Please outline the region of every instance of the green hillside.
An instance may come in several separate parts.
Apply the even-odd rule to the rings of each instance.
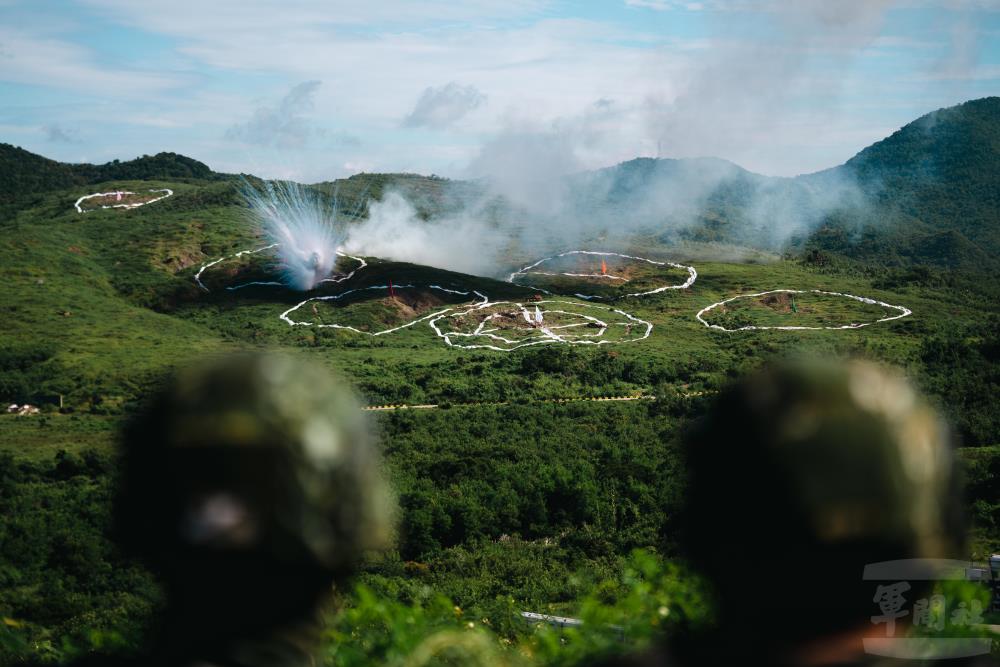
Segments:
[[[650,216],[642,224],[668,242],[682,239],[740,244],[760,248],[801,252],[812,247],[883,265],[924,264],[987,271],[996,267],[1000,253],[1000,97],[989,97],[927,114],[854,156],[845,164],[819,173],[790,178],[763,177],[719,159],[662,159],[640,158],[578,178],[577,188],[585,193],[579,212],[610,205],[614,214],[625,210],[637,216]],[[650,211],[647,201],[658,197],[663,205]]]
[[[170,179],[191,182],[213,181],[229,177],[214,172],[203,163],[179,154],[164,152],[123,162],[117,160],[101,165],[60,163],[8,144],[0,143],[0,219],[10,219],[20,209],[39,205],[42,200],[41,194],[56,189],[91,186],[113,180],[122,181]],[[89,189],[79,194],[88,194],[94,191]]]
[[[225,176],[214,172],[206,165],[196,160],[174,153],[162,152],[152,156],[143,156],[126,162],[114,161],[101,165],[60,163],[34,154],[9,144],[0,144],[0,196],[9,198],[19,194],[25,194],[113,180],[136,180],[181,179],[216,180]]]
[[[840,170],[853,176],[879,205],[878,211],[890,219],[889,233],[897,238],[908,256],[918,261],[971,267],[984,262],[994,267],[1000,252],[1000,97],[989,97],[926,114],[851,158]],[[878,221],[866,222],[870,228],[877,229]]]
[[[638,158],[610,168],[573,176],[567,181],[566,221],[587,219],[591,228],[614,232],[623,214],[629,217],[628,229],[656,235],[663,244],[685,241],[733,244],[766,250],[802,252],[815,248],[889,266],[920,264],[988,271],[997,265],[1000,248],[1000,97],[989,97],[929,113],[855,155],[845,165],[794,178],[766,177],[720,159],[664,159]],[[0,144],[0,213],[32,193],[115,180],[156,180],[209,181],[229,178],[190,158],[170,153],[99,165],[59,163],[6,144]],[[343,210],[364,214],[368,199],[378,200],[389,189],[403,193],[425,219],[462,210],[470,203],[503,219],[519,221],[525,214],[500,199],[492,201],[483,184],[409,174],[361,174],[316,186],[341,198]]]
[[[680,444],[684,431],[729,380],[776,357],[805,354],[865,357],[902,366],[953,422],[969,482],[966,503],[972,522],[971,555],[1000,550],[1000,410],[1000,287],[975,262],[996,262],[996,192],[987,193],[997,152],[945,151],[947,137],[995,133],[997,102],[991,99],[949,110],[924,130],[909,126],[840,168],[882,184],[870,190],[892,225],[868,228],[874,219],[833,215],[781,260],[753,248],[772,248],[777,239],[749,207],[762,192],[781,191],[784,210],[809,210],[817,183],[833,175],[770,180],[721,161],[638,160],[580,178],[615,212],[668,181],[676,192],[710,181],[701,210],[674,209],[660,230],[651,209],[621,253],[697,267],[692,286],[606,302],[581,298],[610,275],[650,288],[683,281],[686,270],[631,263],[609,255],[604,269],[589,260],[557,266],[561,272],[592,275],[535,277],[554,296],[492,278],[370,257],[340,260],[337,271],[350,277],[305,294],[274,285],[239,285],[276,279],[276,266],[229,178],[172,153],[102,167],[62,165],[9,147],[0,152],[11,166],[4,192],[30,191],[0,223],[0,401],[37,404],[39,415],[0,414],[0,661],[54,664],[81,654],[133,649],[156,620],[161,602],[155,576],[117,551],[110,538],[109,512],[117,466],[113,451],[118,428],[173,367],[205,354],[240,349],[282,349],[340,371],[370,407],[405,404],[432,408],[370,411],[402,509],[396,550],[367,564],[358,590],[342,592],[343,612],[331,618],[329,659],[382,665],[430,629],[480,627],[492,643],[551,666],[622,648],[616,630],[564,641],[521,622],[519,610],[592,617],[619,630],[629,646],[710,618],[710,604],[698,579],[679,557],[678,529],[687,483]],[[482,185],[407,174],[367,174],[315,186],[358,215],[391,188],[404,190],[428,218],[485,195]],[[77,212],[72,205],[83,194],[112,189],[171,188],[175,195],[140,208]],[[609,335],[607,345],[545,343],[540,324],[523,317],[539,303],[553,326],[572,325],[566,338]],[[741,250],[752,262],[709,260],[720,247]],[[507,343],[477,334],[486,318]],[[729,328],[806,326],[815,329],[722,331]],[[488,310],[475,310],[481,294],[495,303]],[[913,311],[892,321],[893,304]],[[598,296],[619,297],[624,290],[603,288]],[[915,158],[940,150],[952,157]]]

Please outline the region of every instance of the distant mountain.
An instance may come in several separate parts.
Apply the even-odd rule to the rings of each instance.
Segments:
[[[579,213],[609,205],[624,219],[646,231],[657,230],[663,240],[675,238],[734,243],[778,250],[815,248],[886,264],[919,263],[968,268],[1000,266],[1000,97],[990,97],[929,113],[855,155],[842,166],[793,178],[770,177],[752,173],[724,160],[710,158],[674,160],[639,158],[576,178],[576,189],[587,193]]]
[[[20,193],[35,192],[69,187],[86,182],[71,165],[54,161],[9,144],[0,144],[0,198],[8,198]]]
[[[487,225],[505,219],[521,221],[541,236],[572,230],[582,237],[607,238],[610,234],[652,236],[663,242],[682,240],[734,244],[770,250],[833,252],[865,261],[886,264],[921,264],[989,270],[1000,267],[1000,97],[987,97],[927,114],[862,151],[842,165],[821,172],[788,178],[762,176],[717,158],[679,159],[638,158],[608,168],[575,175],[567,179],[565,191],[552,192],[553,205],[544,212],[531,211],[530,205],[495,197],[484,181],[457,181],[411,174],[362,174],[316,186],[337,195],[345,209],[364,215],[369,198],[380,199],[389,189],[404,193],[424,219],[473,207]],[[115,180],[216,180],[232,178],[188,157],[169,152],[101,165],[60,163],[7,144],[0,144],[0,213],[25,194]],[[533,215],[554,219],[533,220]]]
[[[906,255],[926,262],[953,265],[1000,260],[1000,97],[988,97],[932,112],[910,123],[888,137],[863,150],[837,170],[857,181],[877,204],[875,210],[884,220],[873,219],[864,221],[868,232],[884,227],[886,236],[897,242]]]
[[[931,112],[908,124],[888,137],[864,149],[842,166],[866,182],[881,180],[886,188],[897,190],[910,190],[915,186],[940,189],[958,187],[991,200],[995,206],[1000,200],[1000,191],[995,186],[1000,183],[1000,174],[996,169],[1000,160],[1000,97],[988,97]]]

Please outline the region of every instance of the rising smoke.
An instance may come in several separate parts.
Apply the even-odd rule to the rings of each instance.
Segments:
[[[374,256],[432,266],[478,275],[496,275],[502,270],[500,256],[509,239],[504,229],[490,224],[488,216],[470,201],[468,206],[463,206],[458,214],[442,216],[431,220],[423,220],[414,206],[400,191],[389,191],[382,199],[369,205],[369,216],[365,222],[352,228],[345,247],[347,253]]]
[[[780,251],[793,238],[819,226],[828,216],[839,213],[848,218],[858,218],[871,208],[869,197],[848,171],[839,169],[797,178],[767,177],[752,173],[724,160],[707,158],[678,160],[639,158],[608,169],[574,173],[554,178],[532,178],[528,168],[504,177],[479,179],[473,188],[464,188],[457,211],[425,219],[403,191],[389,191],[381,201],[370,203],[368,220],[352,227],[346,244],[349,252],[436,266],[466,273],[497,277],[524,261],[576,248],[634,252],[649,250],[649,244],[674,248],[675,258],[718,260],[722,253],[731,258],[760,254],[735,248]]]
[[[427,223],[399,192],[372,207],[369,221],[351,234],[351,244],[357,251],[484,274],[512,261],[511,254],[524,258],[575,247],[623,248],[652,237],[665,243],[704,239],[775,250],[807,234],[832,215],[853,219],[870,217],[870,182],[861,187],[849,169],[839,168],[801,177],[774,177],[753,173],[725,160],[698,156],[719,155],[754,164],[760,154],[794,150],[791,145],[775,145],[775,138],[804,123],[796,102],[805,98],[825,101],[825,115],[810,120],[813,128],[837,116],[839,92],[856,56],[878,37],[889,0],[847,0],[837,3],[814,0],[786,4],[761,2],[769,6],[757,15],[770,39],[741,39],[734,23],[746,18],[738,12],[716,12],[718,38],[702,59],[664,85],[670,97],[650,89],[643,104],[623,105],[603,97],[576,116],[541,122],[519,114],[482,146],[466,173],[479,187],[465,194],[461,211]],[[657,153],[686,159],[631,160],[612,168],[594,170],[595,156],[622,155],[622,145],[634,155],[637,146],[657,146]]]

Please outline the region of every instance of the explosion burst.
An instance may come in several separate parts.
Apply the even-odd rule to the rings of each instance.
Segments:
[[[343,243],[347,234],[344,220],[338,214],[336,199],[328,200],[315,190],[293,182],[281,181],[265,181],[258,187],[245,180],[241,189],[249,207],[251,217],[261,228],[268,241],[275,245],[283,283],[291,289],[308,291],[331,274],[337,259],[337,250]]]

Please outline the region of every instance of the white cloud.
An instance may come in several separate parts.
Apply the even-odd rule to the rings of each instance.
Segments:
[[[701,2],[682,2],[674,0],[625,0],[625,5],[629,7],[648,9],[659,11],[665,11],[675,9],[685,9],[691,11],[699,11],[705,8],[705,3]]]
[[[261,106],[256,109],[249,121],[231,126],[226,134],[227,138],[235,139],[248,144],[283,149],[302,149],[310,139],[322,134],[322,130],[314,126],[304,115],[314,107],[314,96],[322,82],[314,80],[301,83],[293,87],[276,106]]]
[[[106,10],[108,18],[176,39],[178,52],[215,69],[237,73],[275,74],[295,80],[320,79],[327,83],[316,97],[316,105],[344,122],[393,129],[409,111],[430,81],[458,81],[489,93],[493,114],[527,103],[549,117],[572,113],[598,96],[628,97],[639,96],[641,69],[648,57],[636,43],[654,44],[662,38],[628,31],[597,21],[547,18],[538,12],[547,2],[486,0],[464,3],[437,1],[429,4],[404,2],[354,3],[300,2],[290,9],[280,2],[199,2],[180,0],[170,6],[114,0],[91,0],[90,5]],[[479,114],[478,125],[463,125],[463,130],[473,132],[492,126],[495,117]]]
[[[70,144],[81,143],[75,131],[66,129],[57,124],[49,124],[42,127],[42,131],[45,133],[47,141],[55,143],[63,143]]]
[[[178,75],[134,70],[124,67],[99,65],[89,49],[61,39],[0,27],[0,80],[13,83],[46,86],[99,95],[135,98],[156,94],[179,86],[187,81]]]
[[[954,48],[939,64],[926,32],[898,24],[890,35],[882,30],[887,0],[802,0],[792,3],[769,0],[618,0],[607,20],[572,18],[573,4],[542,0],[492,0],[364,3],[314,0],[235,0],[138,3],[127,0],[81,0],[86,9],[50,19],[38,11],[34,33],[0,26],[0,80],[78,93],[72,105],[49,104],[41,114],[20,106],[11,117],[30,125],[39,142],[41,125],[88,128],[91,123],[123,126],[92,151],[188,150],[221,169],[297,174],[310,179],[331,178],[356,167],[461,175],[502,136],[545,137],[540,144],[558,151],[569,148],[567,163],[588,169],[656,151],[659,142],[664,156],[719,155],[764,173],[792,173],[832,165],[862,147],[861,138],[900,119],[962,98],[947,94],[942,80],[990,81],[996,70],[976,60],[988,41],[980,35],[980,48]],[[114,60],[72,41],[71,23],[132,26],[158,38],[150,51]],[[634,27],[639,10],[704,11],[697,27],[667,34],[675,15],[648,13],[650,28]],[[991,8],[989,0],[900,0],[901,7]],[[323,80],[280,98],[294,83]],[[858,67],[860,56],[880,59],[876,68]],[[847,116],[848,102],[871,116]],[[961,47],[960,28],[952,42]]]
[[[631,7],[651,9],[661,11],[672,9],[674,5],[666,0],[625,0],[625,5]]]
[[[448,0],[424,0],[418,3],[407,0],[382,0],[375,2],[360,3],[353,0],[299,0],[292,5],[285,0],[216,0],[212,2],[197,0],[177,0],[171,3],[137,3],[130,0],[84,0],[85,4],[106,11],[109,16],[148,30],[179,36],[189,36],[193,33],[242,33],[260,30],[282,32],[315,28],[325,29],[334,26],[422,26],[453,22],[489,22],[500,19],[536,15],[554,3],[550,0],[467,0],[463,2]]]
[[[440,129],[450,126],[472,111],[485,104],[487,97],[472,85],[461,85],[455,82],[450,82],[443,87],[426,87],[418,99],[414,108],[404,120],[403,125],[407,127],[425,127]]]

